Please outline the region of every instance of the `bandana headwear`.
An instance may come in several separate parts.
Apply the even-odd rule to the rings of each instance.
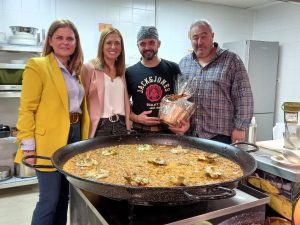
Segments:
[[[144,39],[159,39],[158,34],[156,27],[152,26],[142,26],[138,32],[137,35],[137,42],[138,42]]]

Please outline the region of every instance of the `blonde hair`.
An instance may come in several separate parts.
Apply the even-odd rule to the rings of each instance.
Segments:
[[[75,35],[76,43],[76,47],[73,54],[70,56],[69,65],[70,70],[75,72],[77,75],[80,74],[81,69],[83,62],[83,55],[79,34],[76,27],[75,26],[70,20],[64,19],[58,19],[53,22],[50,27],[47,34],[46,39],[46,40],[43,51],[43,56],[46,56],[55,51],[53,49],[49,44],[49,40],[53,35],[56,31],[57,29],[61,28],[68,27],[72,29]]]
[[[98,47],[97,57],[96,58],[92,60],[92,64],[94,65],[95,69],[100,70],[104,70],[104,67],[106,64],[104,57],[104,54],[103,49],[105,41],[108,35],[111,34],[115,33],[116,34],[120,37],[121,41],[121,52],[115,62],[116,72],[116,76],[123,76],[125,73],[125,56],[124,43],[123,38],[119,30],[115,28],[109,28],[105,30],[101,33],[101,34],[99,42]]]

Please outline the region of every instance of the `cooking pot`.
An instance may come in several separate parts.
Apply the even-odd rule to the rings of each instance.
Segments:
[[[14,35],[25,33],[30,34],[33,36],[35,36],[38,29],[38,28],[31,27],[17,26],[11,26],[9,27]]]
[[[9,166],[0,166],[0,181],[3,181],[11,178],[11,170]]]
[[[57,170],[66,175],[67,179],[75,186],[84,190],[113,199],[122,200],[126,200],[134,204],[150,205],[163,203],[174,204],[188,204],[197,201],[203,201],[215,199],[229,198],[235,195],[234,189],[240,180],[252,174],[256,168],[256,161],[250,154],[234,146],[210,140],[193,137],[162,134],[141,134],[137,135],[104,136],[82,141],[67,145],[57,150],[51,158],[43,156],[25,156],[22,163],[31,166],[24,161],[28,158],[37,158],[50,159]],[[63,170],[64,163],[74,156],[87,151],[103,147],[115,146],[121,144],[160,144],[176,146],[180,145],[184,147],[194,148],[213,153],[217,153],[231,160],[240,165],[244,175],[235,180],[213,184],[196,186],[155,187],[147,187],[124,185],[119,185],[102,182],[98,182],[78,177],[68,173]],[[31,165],[35,168],[50,168],[46,165]]]
[[[10,130],[9,126],[8,126],[1,124],[0,125],[0,138],[5,138],[10,136]]]
[[[15,163],[14,166],[15,176],[21,178],[25,178],[37,176],[36,175],[35,169],[29,167],[21,163]]]

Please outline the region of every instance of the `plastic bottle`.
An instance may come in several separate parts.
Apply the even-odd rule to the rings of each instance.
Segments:
[[[256,133],[257,127],[256,118],[253,116],[251,120],[251,122],[249,126],[247,138],[247,140],[250,144],[251,143],[255,144],[256,142]]]

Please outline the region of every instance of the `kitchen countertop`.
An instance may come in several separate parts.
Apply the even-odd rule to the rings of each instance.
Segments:
[[[271,156],[280,154],[279,150],[277,149],[273,150],[263,147],[258,143],[256,144],[260,146],[259,151],[251,153],[250,154],[256,159],[257,163],[257,168],[263,171],[265,171],[293,182],[300,182],[300,165],[298,166],[288,166],[280,164],[271,160]]]

